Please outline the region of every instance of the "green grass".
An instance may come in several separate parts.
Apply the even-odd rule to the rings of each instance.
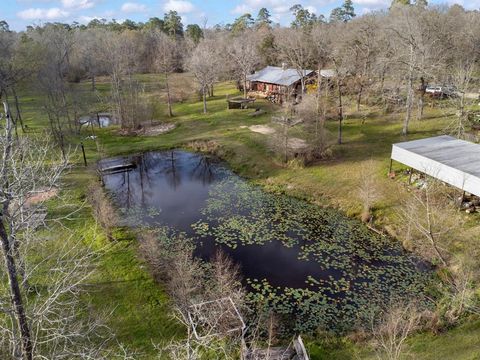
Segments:
[[[163,79],[160,75],[141,74],[135,77],[145,85],[148,98],[156,100],[154,119],[175,123],[176,129],[160,136],[119,136],[117,127],[93,130],[98,138],[99,152],[95,141],[84,138],[92,133],[90,129],[83,129],[81,136],[73,136],[70,140],[72,144],[84,142],[90,167],[86,170],[79,166],[65,179],[67,187],[65,191],[78,206],[83,202],[88,183],[96,178],[92,169],[96,160],[102,157],[173,148],[186,147],[193,141],[212,140],[220,145],[219,154],[235,171],[270,190],[280,191],[309,200],[318,204],[336,207],[351,216],[358,216],[361,211],[361,202],[357,194],[362,171],[369,160],[373,161],[375,181],[381,196],[374,210],[376,226],[396,226],[396,215],[397,205],[407,193],[405,181],[387,179],[390,152],[392,143],[440,134],[449,123],[451,114],[441,109],[426,109],[424,121],[412,120],[408,137],[401,136],[402,114],[383,115],[379,109],[369,108],[367,121],[362,125],[363,114],[349,109],[344,125],[344,145],[332,145],[334,157],[305,168],[285,167],[270,149],[268,137],[241,127],[256,124],[270,124],[272,115],[280,108],[259,99],[254,105],[266,111],[264,115],[257,117],[248,116],[254,110],[226,110],[226,96],[239,94],[231,82],[216,85],[214,97],[208,99],[208,114],[202,114],[202,104],[195,94],[185,101],[175,103],[173,107],[174,117],[168,119],[162,93]],[[138,257],[135,239],[127,232],[117,231],[115,242],[111,245],[103,234],[94,233],[92,229],[99,230],[88,207],[70,225],[82,232],[88,229],[90,241],[95,240],[99,248],[109,245],[109,249],[101,259],[93,277],[88,299],[99,314],[114,309],[108,323],[125,345],[149,358],[153,356],[152,343],[164,343],[173,337],[181,335],[184,330],[170,318],[171,311],[165,291],[155,283]],[[474,320],[440,335],[423,334],[413,337],[410,342],[416,359],[470,359],[479,358],[480,321]],[[313,359],[338,359],[375,358],[365,345],[357,345],[345,339],[329,340],[311,339],[308,343]],[[25,121],[31,133],[39,133],[48,127],[40,96],[32,90],[23,89],[21,101]],[[75,85],[81,90],[80,96],[86,113],[101,109],[91,92],[89,81]],[[172,79],[179,92],[184,81],[192,82],[187,74],[179,74]],[[335,142],[337,123],[331,120],[327,124],[331,143]],[[108,83],[99,78],[98,87],[101,94],[108,94]],[[478,226],[478,217],[474,217],[469,226]],[[396,163],[395,168],[401,170],[401,166]]]
[[[474,318],[464,324],[443,333],[438,334],[426,333],[414,335],[408,340],[405,355],[402,359],[429,360],[445,359],[446,360],[474,360],[480,358],[480,321]],[[307,347],[312,360],[354,360],[358,359],[369,360],[379,359],[374,352],[369,348],[367,344],[356,344],[349,340],[344,338],[333,338],[327,337],[322,340],[313,340],[307,341]]]
[[[156,283],[148,271],[147,266],[139,260],[136,240],[131,232],[121,228],[115,229],[113,241],[109,240],[95,220],[89,204],[85,202],[86,192],[90,183],[96,181],[94,173],[78,167],[65,177],[62,193],[62,203],[70,204],[67,209],[57,210],[60,204],[54,200],[48,205],[52,210],[50,216],[61,215],[75,209],[79,209],[71,220],[64,223],[68,228],[56,226],[48,230],[63,241],[73,232],[75,239],[83,239],[84,244],[93,246],[100,254],[92,274],[85,285],[87,291],[82,300],[95,317],[104,318],[108,327],[115,333],[118,341],[136,354],[135,358],[149,359],[155,356],[153,344],[164,344],[184,333],[183,327],[173,319],[171,305],[164,289]]]

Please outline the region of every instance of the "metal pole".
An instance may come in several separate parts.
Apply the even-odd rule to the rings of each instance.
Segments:
[[[389,173],[388,174],[390,175],[392,171],[393,161],[393,159],[390,159]]]
[[[81,146],[83,157],[85,167],[87,166],[87,162],[85,150],[83,142],[81,142]]]

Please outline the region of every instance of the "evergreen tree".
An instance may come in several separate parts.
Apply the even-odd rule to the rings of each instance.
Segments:
[[[258,26],[265,26],[269,27],[272,23],[271,19],[271,15],[267,8],[261,8],[258,13],[255,23]]]
[[[199,42],[203,37],[203,32],[199,25],[197,24],[189,24],[186,28],[186,35],[196,44],[200,43]]]
[[[181,21],[181,18],[176,11],[170,10],[172,11],[170,11],[164,15],[164,20],[163,18],[165,30],[170,36],[176,37],[179,36],[183,37],[183,25]]]
[[[330,15],[330,22],[347,22],[351,20],[356,16],[353,5],[352,0],[345,0],[345,1],[341,7],[336,7],[338,8],[333,9]]]
[[[234,33],[240,33],[253,26],[254,22],[254,20],[251,15],[252,14],[246,13],[235,20],[231,27],[231,31]]]
[[[304,29],[309,28],[318,21],[322,21],[322,18],[318,18],[314,13],[310,13],[308,9],[303,8],[303,5],[298,4],[291,7],[290,9],[293,13],[294,19],[290,26],[293,28],[302,28]]]
[[[151,17],[144,25],[144,27],[148,29],[157,29],[163,32],[165,32],[165,24],[163,20],[158,18],[159,17]]]
[[[0,32],[10,32],[9,24],[4,20],[0,20]]]
[[[411,1],[409,0],[392,0],[391,7],[389,8],[392,8],[396,6],[402,6],[411,5]]]
[[[426,0],[416,0],[415,5],[420,7],[425,8],[428,6],[428,1]]]
[[[356,16],[352,0],[345,0],[344,5],[343,3],[344,17],[344,21],[348,21],[352,20]]]

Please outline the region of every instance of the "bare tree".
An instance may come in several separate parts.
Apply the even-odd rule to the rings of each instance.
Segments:
[[[247,98],[247,76],[253,72],[258,62],[258,52],[256,44],[253,37],[250,36],[250,30],[248,30],[231,39],[227,49],[228,58],[232,61],[235,66],[235,71],[241,80],[243,85],[244,98]]]
[[[451,92],[449,96],[450,103],[456,108],[456,119],[447,127],[448,132],[460,138],[464,136],[469,124],[467,107],[476,100],[468,97],[474,77],[478,70],[480,44],[479,39],[480,29],[478,19],[473,13],[465,12],[451,14],[449,18],[448,25],[453,26],[459,30],[446,35],[448,40],[442,46],[446,53],[446,62],[442,70],[446,68],[450,75],[444,80],[452,86]]]
[[[372,321],[372,326],[373,344],[377,351],[378,359],[399,360],[405,354],[406,342],[408,336],[418,329],[420,319],[420,315],[415,304],[411,303],[398,303],[393,305],[382,313],[379,321]]]
[[[325,117],[322,110],[319,107],[319,103],[318,94],[306,94],[303,98],[301,103],[296,106],[296,115],[303,123],[306,130],[309,135],[309,140],[315,156],[322,157],[324,154],[328,146],[327,132],[325,128]],[[326,106],[326,103],[321,105]]]
[[[60,176],[69,166],[59,150],[49,139],[48,135],[35,140],[25,136],[17,140],[13,139],[11,122],[6,104],[2,120],[5,124],[4,133],[0,138],[2,157],[0,172],[0,200],[2,207],[0,215],[0,240],[2,247],[2,260],[0,275],[0,312],[6,315],[0,317],[0,357],[28,359],[39,358],[110,358],[108,354],[115,356],[105,347],[113,337],[110,330],[103,325],[101,317],[87,317],[81,297],[85,290],[84,284],[92,272],[98,253],[87,246],[78,234],[73,232],[69,236],[66,228],[62,227],[66,237],[59,243],[54,229],[44,232],[37,231],[40,227],[58,226],[73,213],[67,214],[54,218],[47,218],[45,202],[53,196],[57,196],[60,185]]]
[[[19,355],[24,359],[29,360],[33,359],[33,348],[31,330],[27,318],[23,297],[21,293],[17,261],[15,254],[17,246],[15,237],[8,231],[10,225],[13,221],[9,216],[9,210],[11,202],[13,198],[10,188],[12,182],[11,165],[10,163],[14,152],[12,134],[12,124],[8,107],[4,102],[5,133],[2,137],[2,163],[0,176],[2,183],[0,193],[0,197],[2,204],[2,210],[0,216],[0,238],[2,245],[2,251],[5,269],[7,273],[9,286],[9,293],[11,301],[11,306],[13,310],[13,319],[19,330],[21,341],[21,350],[14,349],[14,357]]]
[[[103,55],[108,67],[108,72],[111,78],[111,93],[115,117],[118,118],[123,129],[130,131],[138,128],[148,113],[145,111],[145,104],[144,100],[141,96],[143,89],[142,85],[132,76],[137,67],[136,60],[142,44],[139,40],[139,36],[136,32],[126,31],[119,34],[112,34],[103,45],[106,50]]]
[[[91,90],[96,91],[96,80],[97,76],[106,72],[106,68],[103,54],[104,50],[103,45],[107,41],[106,38],[110,35],[105,29],[99,28],[90,28],[85,30],[77,30],[74,34],[75,39],[74,56],[72,61],[74,62],[76,67],[80,68],[87,73],[91,81]]]
[[[218,66],[219,62],[219,56],[215,51],[214,43],[210,40],[202,40],[193,51],[189,60],[187,63],[187,68],[191,71],[201,88],[203,103],[203,112],[207,114],[207,96],[210,86],[216,81],[219,70]]]
[[[415,91],[414,86],[416,78],[425,76],[432,75],[432,70],[441,62],[445,53],[440,45],[441,31],[437,28],[442,24],[439,20],[441,15],[435,11],[427,12],[421,7],[395,7],[392,11],[391,23],[387,26],[387,30],[393,35],[393,49],[397,68],[404,76],[406,80],[406,112],[402,132],[403,135],[407,135],[412,115],[415,97]],[[423,114],[423,88],[421,88],[420,110],[418,114]]]
[[[283,159],[284,163],[287,163],[290,155],[292,146],[291,147],[290,129],[301,122],[303,120],[293,115],[293,107],[292,103],[285,103],[283,107],[281,115],[272,117],[272,121],[280,126],[281,131],[275,133],[274,137],[272,139],[272,145],[275,150],[282,154]]]
[[[66,76],[71,66],[72,48],[74,44],[73,34],[63,27],[51,24],[45,28],[43,32],[36,32],[32,35],[38,45],[42,49],[41,56],[41,66],[37,75],[39,88],[45,95],[44,108],[48,116],[51,131],[54,138],[62,151],[63,156],[66,158],[67,137],[74,132],[78,132],[80,128],[79,117],[76,99],[73,88],[68,86],[66,80]]]
[[[293,66],[296,70],[301,80],[301,95],[302,97],[306,90],[305,83],[305,70],[312,64],[315,47],[311,45],[312,39],[310,34],[302,29],[280,29],[275,32],[275,43],[282,59],[289,65]]]
[[[371,210],[373,206],[380,196],[378,188],[378,183],[376,179],[376,168],[374,160],[368,160],[362,167],[360,174],[360,182],[358,188],[358,195],[362,203],[363,208],[361,216],[362,217],[362,221],[367,222],[371,219]]]
[[[169,80],[169,74],[173,72],[176,67],[177,51],[177,47],[176,40],[162,32],[157,30],[152,34],[155,40],[156,56],[155,66],[157,70],[164,75],[165,87],[167,98],[168,114],[171,118],[173,116],[171,98]]]
[[[414,191],[402,207],[400,214],[402,221],[406,227],[405,233],[409,239],[413,241],[416,248],[424,257],[436,259],[444,266],[448,266],[448,245],[456,236],[456,230],[462,222],[461,218],[446,198],[442,190],[442,185],[432,179],[428,179],[424,184],[422,189]]]

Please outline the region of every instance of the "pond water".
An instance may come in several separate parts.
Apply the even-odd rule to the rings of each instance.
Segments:
[[[112,120],[110,116],[102,115],[98,116],[100,117],[94,116],[95,117],[85,116],[79,119],[80,123],[84,126],[89,126],[93,123],[94,126],[99,126],[97,127],[103,128],[107,127],[113,124]]]
[[[235,175],[222,163],[207,156],[181,151],[151,152],[126,158],[108,159],[108,164],[132,162],[137,166],[129,171],[103,175],[105,185],[122,211],[124,221],[131,226],[143,224],[165,226],[184,233],[196,241],[196,255],[208,260],[220,247],[239,265],[252,301],[260,301],[288,320],[290,328],[296,331],[314,330],[318,327],[340,331],[351,328],[375,306],[381,306],[395,299],[422,295],[430,276],[424,265],[414,257],[404,252],[397,242],[373,233],[358,221],[346,217],[334,210],[321,208],[288,196],[271,194]]]

